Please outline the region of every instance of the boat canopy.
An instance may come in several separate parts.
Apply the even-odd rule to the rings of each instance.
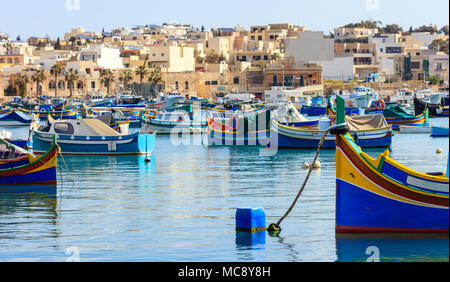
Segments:
[[[405,119],[412,118],[416,117],[408,113],[399,105],[394,105],[396,106],[390,106],[385,109],[384,110],[384,116],[390,118],[407,118]]]
[[[372,115],[368,115],[350,116],[346,116],[345,119],[351,131],[358,131],[376,129],[382,128],[389,127],[389,126],[384,117],[382,114],[374,114]]]

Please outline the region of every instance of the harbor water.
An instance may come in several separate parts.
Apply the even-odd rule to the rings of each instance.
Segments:
[[[236,146],[174,145],[169,136],[157,136],[155,151],[149,164],[140,156],[104,157],[67,156],[60,160],[58,170],[58,184],[56,192],[50,187],[0,187],[0,261],[147,261],[168,262],[172,261],[257,262],[368,261],[375,253],[381,261],[449,261],[449,236],[399,235],[367,235],[337,236],[335,232],[335,150],[321,150],[319,158],[323,168],[313,172],[299,201],[289,217],[283,221],[281,235],[272,237],[266,232],[253,235],[235,232],[235,212],[238,207],[264,207],[268,224],[278,220],[292,203],[308,171],[301,169],[303,163],[312,161],[315,151],[302,149],[280,150],[273,156],[261,156],[258,147]],[[396,134],[393,138],[391,157],[395,160],[413,169],[424,172],[446,171],[449,149],[449,138],[432,138],[427,134]],[[28,138],[28,128],[13,129],[14,137]],[[448,125],[448,117],[429,120],[436,125]],[[385,149],[364,149],[373,157]],[[436,148],[442,148],[443,154],[436,154]]]

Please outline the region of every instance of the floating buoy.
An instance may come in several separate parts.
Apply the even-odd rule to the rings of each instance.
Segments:
[[[146,157],[145,160],[146,163],[150,163],[151,161],[152,160],[148,157]]]
[[[303,162],[302,169],[309,169],[310,168],[310,164],[306,162],[304,164]]]
[[[252,233],[264,231],[266,230],[266,218],[264,210],[261,208],[238,208],[236,212],[236,231]]]
[[[443,150],[439,148],[436,150],[436,154],[442,154],[443,152]]]
[[[314,169],[318,169],[322,167],[320,162],[318,161],[317,161],[313,164],[312,165]]]

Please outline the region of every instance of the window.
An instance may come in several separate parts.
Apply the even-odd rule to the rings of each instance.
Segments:
[[[74,134],[74,129],[72,125],[73,124],[67,123],[55,123],[54,128],[55,132],[59,134],[65,134],[70,135]]]
[[[218,85],[218,82],[216,81],[211,81],[211,85]]]
[[[442,63],[437,63],[436,66],[437,71],[438,70],[442,70]]]
[[[380,52],[383,53],[383,48],[380,48]]]
[[[261,41],[262,40],[262,36],[258,36],[258,40]]]
[[[236,84],[239,84],[240,82],[240,81],[239,77],[235,77],[233,81],[235,85]]]
[[[268,55],[265,55],[264,58],[265,62],[266,61],[269,59]]]
[[[212,83],[209,81],[205,81],[205,85],[210,85]]]
[[[420,69],[420,62],[411,62],[411,68],[414,69]]]
[[[189,83],[187,80],[185,83],[185,89],[188,90],[189,88]]]

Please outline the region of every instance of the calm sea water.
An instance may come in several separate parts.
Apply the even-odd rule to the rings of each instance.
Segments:
[[[335,150],[322,150],[319,159],[324,168],[313,172],[303,194],[292,213],[282,224],[283,232],[277,237],[271,237],[265,232],[252,236],[235,232],[235,212],[238,207],[264,207],[267,217],[267,224],[277,221],[291,204],[308,171],[300,169],[303,163],[312,161],[316,150],[281,150],[274,156],[261,158],[258,148],[240,147],[173,146],[169,136],[158,136],[155,151],[150,164],[145,162],[145,157],[64,157],[69,173],[61,162],[60,178],[56,193],[49,187],[0,187],[0,261],[159,261],[246,261],[294,262],[313,261],[366,261],[371,255],[372,247],[376,247],[382,261],[449,261],[449,236],[336,236],[334,231],[335,203]],[[449,138],[432,138],[427,135],[406,135],[396,134],[393,140],[391,157],[409,167],[424,172],[445,171],[449,148]],[[13,129],[15,137],[27,137],[27,129]],[[432,119],[431,123],[448,126],[448,119]],[[384,150],[364,150],[375,156]],[[437,148],[443,149],[443,154],[435,154]]]

